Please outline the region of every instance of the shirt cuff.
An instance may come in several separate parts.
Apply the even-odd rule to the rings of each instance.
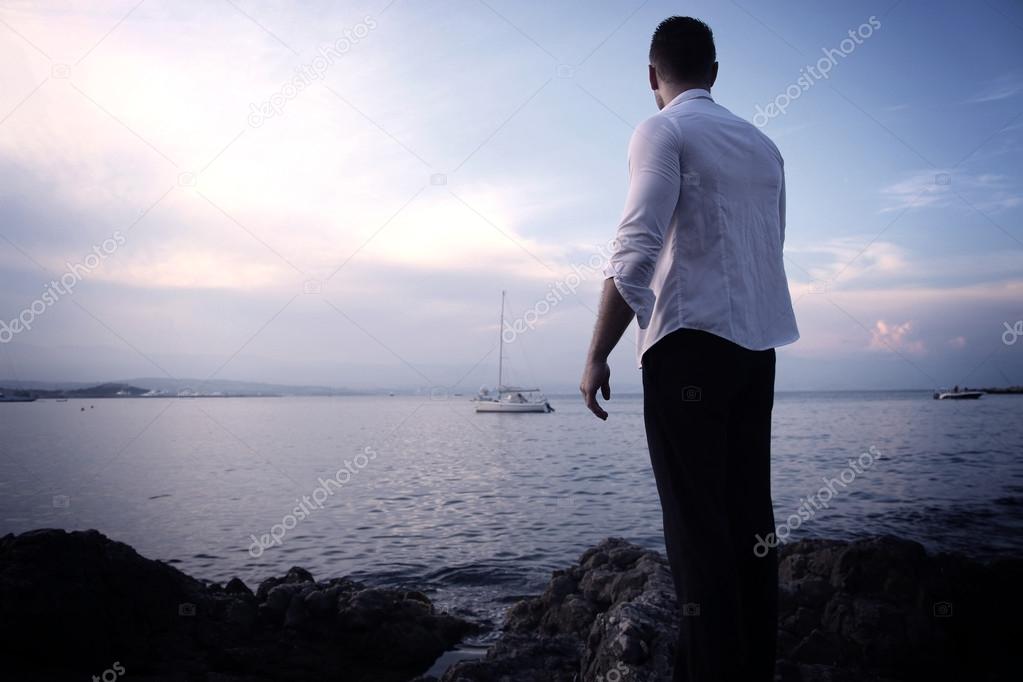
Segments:
[[[625,301],[634,312],[640,329],[646,329],[650,322],[651,315],[656,299],[654,292],[647,286],[642,286],[628,282],[615,268],[613,263],[608,263],[603,273],[606,278],[613,278],[617,289]]]

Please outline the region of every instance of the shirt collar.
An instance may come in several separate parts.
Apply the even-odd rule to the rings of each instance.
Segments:
[[[697,98],[702,97],[713,100],[711,97],[710,91],[702,88],[691,88],[677,95],[665,108],[671,107],[686,101]]]

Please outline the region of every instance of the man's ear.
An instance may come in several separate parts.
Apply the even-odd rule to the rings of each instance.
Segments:
[[[708,85],[708,89],[714,85],[716,81],[718,74],[718,69],[719,65],[718,62],[714,62],[710,70]]]
[[[648,70],[649,68],[649,80],[650,86],[653,91],[657,91],[659,88],[659,84],[655,67],[653,65],[649,65]]]

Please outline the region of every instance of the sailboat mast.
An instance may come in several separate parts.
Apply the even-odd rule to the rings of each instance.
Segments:
[[[505,295],[505,291],[502,289],[501,308],[499,330],[499,372],[498,391],[500,391],[503,384],[503,329],[504,319]]]

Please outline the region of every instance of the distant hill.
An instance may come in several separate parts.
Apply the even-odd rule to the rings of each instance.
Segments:
[[[202,396],[219,397],[332,396],[361,394],[347,389],[319,386],[293,386],[244,381],[156,378],[149,377],[96,384],[77,382],[58,383],[54,382],[15,381],[0,381],[0,393],[16,396],[31,396],[45,398],[165,397],[169,396],[188,397]]]
[[[15,396],[31,396],[39,398],[101,398],[124,397],[139,397],[148,393],[147,389],[123,383],[106,383],[93,386],[63,389],[53,389],[0,387],[0,393]]]
[[[288,395],[332,396],[337,395],[356,395],[364,392],[334,387],[301,385],[297,386],[256,382],[218,379],[208,380],[189,378],[146,377],[123,380],[123,382],[151,390],[172,394],[184,392],[199,392],[205,395],[216,394],[239,396],[243,395],[248,396],[271,395],[275,396]]]
[[[966,390],[979,390],[985,393],[992,394],[1023,394],[1023,386],[1011,386],[1007,387],[990,387],[978,389],[963,389]]]

